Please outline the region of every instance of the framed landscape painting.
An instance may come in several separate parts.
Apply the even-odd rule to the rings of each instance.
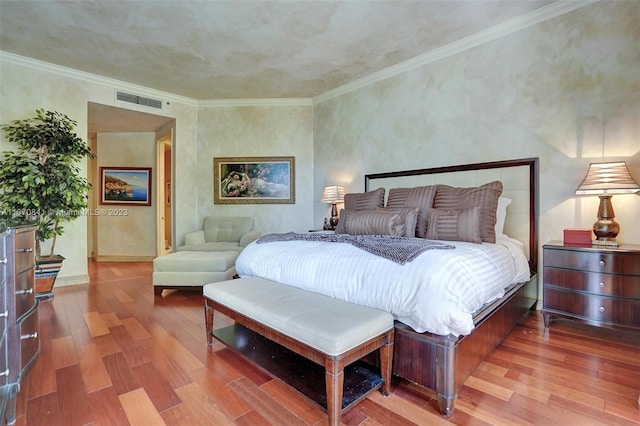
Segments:
[[[295,159],[292,155],[284,157],[220,157],[214,158],[214,204],[295,204]]]
[[[100,204],[109,205],[128,205],[151,206],[151,168],[123,167],[100,167]]]

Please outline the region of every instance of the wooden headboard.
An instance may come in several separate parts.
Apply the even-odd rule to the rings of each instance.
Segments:
[[[370,174],[365,175],[365,192],[382,187],[388,189],[396,187],[409,187],[425,185],[442,184],[461,187],[468,186],[477,186],[495,180],[500,180],[503,184],[503,196],[511,198],[512,202],[508,208],[507,220],[505,226],[505,233],[511,237],[522,241],[527,248],[531,273],[537,273],[538,263],[539,164],[539,158],[520,159],[468,164],[401,171]]]

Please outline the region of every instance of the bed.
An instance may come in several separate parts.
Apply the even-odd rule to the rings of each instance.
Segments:
[[[394,375],[435,393],[441,414],[452,416],[457,392],[471,373],[501,341],[527,310],[533,308],[537,300],[538,194],[538,158],[529,158],[365,175],[364,192],[348,194],[335,235],[304,236],[286,235],[253,243],[242,252],[236,263],[239,276],[258,276],[357,303],[391,312],[395,319]],[[395,255],[383,257],[368,249],[366,244],[377,246],[378,237],[381,245],[389,244]],[[396,251],[410,253],[410,257],[397,256]]]

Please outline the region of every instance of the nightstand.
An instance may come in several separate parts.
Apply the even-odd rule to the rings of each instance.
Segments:
[[[589,324],[598,326],[640,329],[640,245],[621,245],[616,248],[573,245],[565,245],[561,242],[554,241],[543,246],[543,312],[545,327],[549,326],[551,316],[559,316],[582,320]]]

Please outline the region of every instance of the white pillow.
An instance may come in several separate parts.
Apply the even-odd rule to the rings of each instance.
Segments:
[[[504,197],[499,197],[498,202],[496,213],[496,218],[495,231],[496,235],[500,235],[504,234],[504,227],[506,218],[507,210],[506,212],[507,207],[512,201],[511,199]]]

